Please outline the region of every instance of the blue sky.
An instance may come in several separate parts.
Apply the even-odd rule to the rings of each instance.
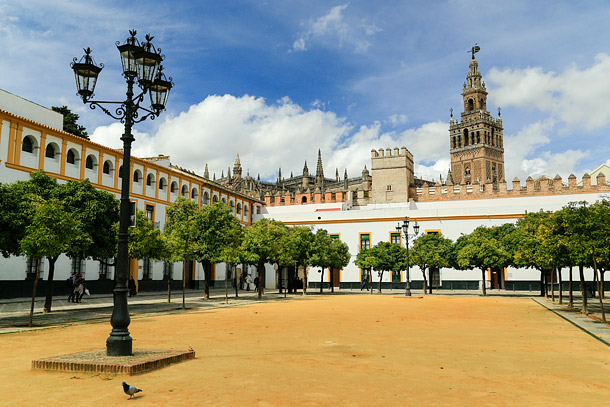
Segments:
[[[95,96],[103,100],[121,100],[125,90],[115,41],[125,42],[129,29],[136,28],[140,36],[150,32],[165,55],[165,71],[175,82],[166,111],[158,119],[136,125],[135,155],[169,154],[174,163],[202,174],[205,164],[218,175],[228,169],[239,152],[244,170],[267,179],[275,179],[279,166],[284,176],[301,173],[305,159],[312,171],[315,167],[317,149],[321,149],[327,177],[347,170],[350,176],[358,176],[365,164],[370,168],[370,150],[405,145],[414,155],[417,174],[436,179],[446,175],[449,164],[448,120],[450,107],[458,116],[463,107],[460,93],[468,70],[469,50],[476,41],[482,49],[477,59],[489,92],[488,107],[494,116],[502,106],[507,179],[574,173],[579,177],[610,159],[607,137],[610,126],[610,45],[607,28],[610,17],[609,1],[314,1],[132,1],[127,5],[118,1],[3,1],[0,5],[0,87],[45,106],[67,105],[79,115],[95,141],[120,148],[121,126],[98,110],[91,111],[76,97],[73,74],[68,63],[82,55],[82,47],[91,46],[95,60],[104,63]]]

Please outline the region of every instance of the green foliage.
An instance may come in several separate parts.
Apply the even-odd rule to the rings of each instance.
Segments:
[[[449,239],[445,238],[440,234],[433,233],[423,235],[416,239],[410,253],[410,264],[419,266],[422,271],[429,267],[439,268],[452,266],[456,263],[455,254],[453,247],[453,242]]]
[[[152,222],[145,216],[143,211],[137,209],[136,216],[136,227],[129,227],[129,239],[128,250],[130,258],[140,259],[147,258],[154,260],[161,260],[169,257],[167,249],[166,239],[159,229],[155,228]]]
[[[89,140],[88,134],[85,127],[77,123],[79,115],[74,113],[66,106],[57,107],[53,105],[52,110],[59,113],[63,114],[63,131]]]
[[[184,260],[196,260],[196,255],[199,249],[197,238],[196,220],[198,207],[198,204],[180,196],[166,211],[167,219],[165,226],[165,233],[169,250],[169,260],[174,262]]]
[[[54,194],[79,223],[83,232],[89,235],[93,243],[85,247],[72,246],[67,253],[70,257],[80,256],[82,258],[104,259],[115,256],[118,242],[116,230],[113,226],[119,221],[119,202],[111,193],[97,189],[87,179],[79,181],[68,180],[64,185],[59,185]]]
[[[82,232],[82,228],[78,220],[74,219],[71,213],[66,210],[60,201],[56,199],[52,199],[45,201],[33,195],[29,195],[32,200],[33,212],[31,221],[25,229],[25,233],[23,238],[20,242],[21,250],[26,256],[34,258],[49,257],[56,257],[65,252],[71,247],[75,245],[80,246],[86,246],[91,244],[91,239],[87,234]]]
[[[480,226],[473,231],[468,237],[459,242],[461,247],[457,255],[457,263],[462,269],[471,268],[478,268],[483,270],[489,268],[503,268],[512,261],[511,254],[503,245],[497,234],[491,228]]]
[[[395,243],[383,242],[384,241],[378,243],[369,250],[369,256],[375,257],[373,268],[378,271],[397,271],[406,269],[407,263],[407,254],[406,249]]]
[[[345,243],[337,239],[331,239],[330,256],[330,267],[337,269],[341,269],[345,267],[349,264],[351,257],[349,250],[349,246]]]
[[[282,222],[265,218],[260,220],[245,230],[242,248],[246,261],[251,264],[277,263],[283,248],[281,243],[285,241],[288,232],[287,228]]]
[[[241,258],[239,248],[242,238],[242,228],[238,220],[233,216],[229,207],[225,204],[217,202],[210,206],[203,206],[196,214],[194,221],[196,248],[196,259],[201,262],[209,261],[211,263],[226,262],[232,264],[241,263]]]
[[[313,245],[310,258],[310,262],[311,266],[315,267],[326,268],[331,267],[331,248],[332,240],[325,229],[318,229],[314,235]]]
[[[376,262],[377,260],[375,256],[371,253],[370,249],[363,249],[356,255],[356,259],[354,260],[354,264],[361,269],[365,270],[376,267]]]

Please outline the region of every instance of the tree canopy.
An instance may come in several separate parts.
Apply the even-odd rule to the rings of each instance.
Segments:
[[[74,113],[66,106],[57,107],[53,105],[52,110],[59,113],[63,114],[63,131],[89,140],[88,134],[85,127],[77,123],[79,115]]]

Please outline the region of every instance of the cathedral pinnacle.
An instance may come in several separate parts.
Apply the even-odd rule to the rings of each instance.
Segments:
[[[208,165],[206,162],[204,172],[204,177],[205,179],[209,179],[209,176]]]

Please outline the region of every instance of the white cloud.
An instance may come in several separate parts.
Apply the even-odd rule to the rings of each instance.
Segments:
[[[487,77],[488,81],[496,86],[490,93],[490,98],[497,105],[506,107],[511,106],[542,111],[550,114],[553,119],[571,125],[579,125],[588,131],[610,124],[610,118],[610,63],[610,55],[601,52],[595,58],[595,62],[590,68],[580,69],[576,65],[571,66],[561,73],[545,72],[539,67],[520,69],[508,69],[500,70],[496,68],[491,69]]]
[[[348,4],[342,4],[331,8],[328,13],[320,17],[314,21],[310,21],[308,30],[299,34],[299,38],[293,42],[292,51],[304,51],[308,49],[307,43],[313,41],[331,42],[340,48],[345,44],[349,45],[357,52],[364,52],[370,45],[366,38],[372,36],[381,30],[373,24],[369,24],[364,20],[348,19],[344,16],[343,12],[348,8]]]
[[[588,152],[577,150],[568,150],[560,152],[540,151],[551,142],[551,134],[554,130],[555,124],[551,119],[541,122],[537,122],[527,125],[518,132],[516,136],[505,136],[504,142],[505,154],[505,174],[508,182],[516,177],[523,181],[529,176],[535,178],[543,174],[552,177],[557,173],[566,178],[573,171],[578,162],[587,156]]]
[[[394,127],[398,127],[397,126],[406,124],[408,121],[408,116],[404,114],[394,114],[390,116],[389,116],[388,120],[390,124]]]

